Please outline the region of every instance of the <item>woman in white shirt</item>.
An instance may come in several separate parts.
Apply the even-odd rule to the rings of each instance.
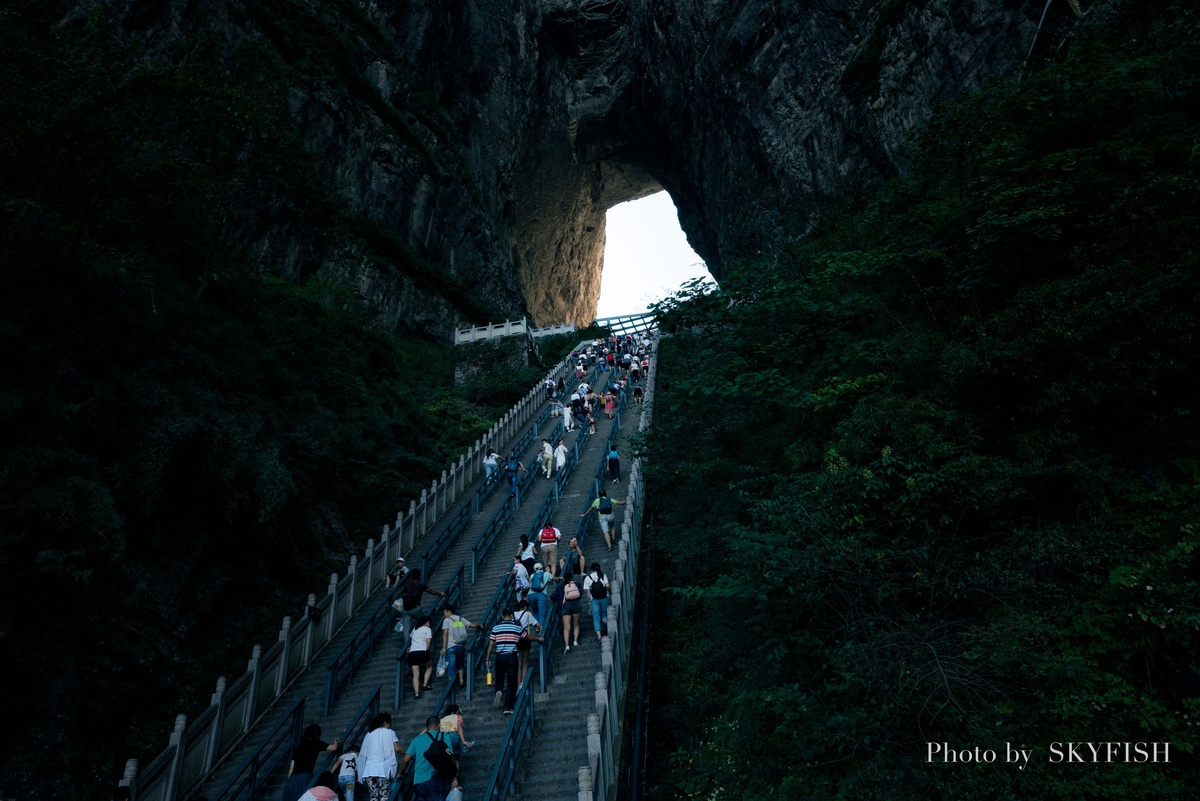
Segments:
[[[408,653],[408,663],[411,667],[414,699],[419,699],[421,690],[433,690],[429,683],[433,667],[430,656],[433,636],[431,626],[431,618],[425,614],[418,619],[416,627],[410,636],[410,641]],[[424,668],[424,683],[420,681],[421,668]]]
[[[568,451],[563,439],[559,439],[557,445],[554,450],[555,462],[556,465],[555,470],[556,474],[565,469]]]
[[[392,719],[389,713],[383,713],[371,719],[370,728],[359,751],[359,777],[367,787],[370,801],[386,801],[389,795],[391,782],[397,771],[397,754],[400,750],[398,739],[392,729]]]

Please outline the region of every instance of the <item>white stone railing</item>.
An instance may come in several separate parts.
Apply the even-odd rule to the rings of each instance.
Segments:
[[[506,321],[502,323],[456,330],[455,337],[455,345],[479,341],[483,341],[503,337],[527,334],[530,329],[526,318],[522,317],[520,320]]]
[[[137,759],[128,759],[120,786],[131,786],[136,801],[176,801],[195,789],[240,742],[321,651],[381,584],[397,556],[407,556],[423,535],[447,512],[483,471],[482,458],[489,448],[503,449],[546,403],[544,383],[574,362],[568,356],[558,363],[501,419],[422,493],[420,499],[411,501],[407,511],[398,511],[394,525],[384,524],[379,542],[369,538],[362,557],[352,556],[344,576],[333,573],[323,595],[311,594],[296,623],[291,616],[284,617],[276,641],[266,650],[255,644],[245,673],[230,684],[225,677],[218,677],[209,707],[189,722],[188,715],[177,714],[167,748],[141,770]]]
[[[545,326],[531,330],[531,336],[536,339],[542,337],[555,335],[572,333],[576,331],[576,326],[572,323],[550,326]]]
[[[456,330],[455,337],[455,345],[506,337],[527,334],[535,339],[541,337],[559,334],[572,333],[576,330],[575,325],[571,323],[535,328],[531,328],[526,317],[519,320],[515,320],[483,326]]]

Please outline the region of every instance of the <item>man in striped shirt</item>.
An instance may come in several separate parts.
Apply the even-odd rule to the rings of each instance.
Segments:
[[[495,674],[496,678],[496,692],[493,706],[499,706],[503,703],[505,716],[512,714],[515,704],[518,683],[517,679],[519,666],[518,643],[527,636],[525,629],[514,621],[514,610],[507,606],[502,613],[502,620],[496,624],[491,632],[486,654],[487,666],[492,667],[491,657],[494,649],[496,656]]]

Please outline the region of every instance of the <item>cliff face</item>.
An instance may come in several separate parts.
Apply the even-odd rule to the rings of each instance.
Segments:
[[[426,59],[412,62],[461,115],[455,118],[481,162],[472,165],[484,196],[493,198],[528,309],[538,323],[591,321],[598,296],[606,209],[665,187],[672,194],[688,238],[716,276],[741,252],[769,247],[781,234],[780,215],[789,215],[790,228],[811,219],[818,198],[892,173],[904,138],[940,101],[1018,66],[1029,46],[1042,4],[924,1],[779,3],[771,0],[544,0],[540,3],[471,2],[462,10],[463,24],[439,29],[452,37],[446,51],[460,55],[433,74]],[[409,4],[410,18],[392,20],[392,31],[408,31],[404,53],[430,47],[429,5]],[[418,48],[412,31],[425,32]]]
[[[943,99],[1017,67],[1031,43],[1043,4],[1027,0],[915,0],[784,2],[777,0],[490,0],[323,3],[319,8],[276,0],[231,11],[178,0],[147,0],[114,9],[131,31],[179,31],[222,23],[228,42],[268,39],[301,74],[288,100],[306,146],[324,159],[324,172],[345,205],[381,224],[425,264],[434,266],[499,317],[529,313],[539,324],[591,322],[598,297],[606,209],[663,188],[671,193],[690,241],[718,278],[739,253],[768,248],[781,234],[784,215],[792,232],[811,222],[820,197],[893,173],[904,137]],[[316,265],[353,284],[389,325],[448,334],[455,321],[471,316],[435,289],[367,257],[355,245],[317,246],[301,232],[280,232],[262,251],[296,272]],[[334,34],[334,46],[347,50],[334,61],[330,81],[302,72],[308,56],[279,18],[302,13]]]

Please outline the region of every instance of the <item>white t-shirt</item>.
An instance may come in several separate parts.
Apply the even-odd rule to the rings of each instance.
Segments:
[[[585,592],[589,591],[593,583],[599,583],[606,587],[609,587],[609,581],[607,577],[599,578],[593,571],[585,577],[583,588]]]
[[[341,760],[341,764],[339,768],[339,777],[352,776],[357,776],[357,763],[358,753],[347,752],[342,755]]]
[[[520,557],[522,561],[531,559],[535,559],[534,543],[529,543],[520,551]]]
[[[410,644],[409,648],[410,652],[429,650],[432,637],[432,629],[427,625],[416,628],[410,635]]]
[[[565,444],[560,444],[555,448],[554,453],[556,460],[556,466],[561,469],[565,466],[568,450]]]
[[[518,562],[514,564],[514,572],[516,579],[516,587],[521,590],[527,589],[529,586],[528,572],[524,565]]]
[[[530,611],[526,610],[519,610],[514,613],[513,621],[523,628],[527,628],[536,625],[536,619]]]
[[[483,462],[486,465],[491,465],[495,466],[498,465],[499,459],[499,455],[495,453],[485,455]]]
[[[359,752],[360,766],[360,778],[379,777],[393,777],[397,769],[397,759],[395,749],[398,739],[395,733],[388,726],[381,726],[366,734]]]

